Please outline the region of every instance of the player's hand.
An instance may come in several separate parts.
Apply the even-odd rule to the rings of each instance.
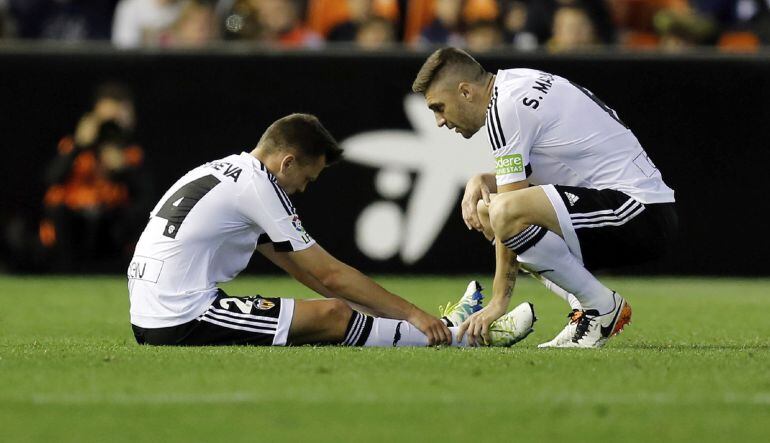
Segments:
[[[478,216],[477,205],[479,201],[483,199],[486,204],[490,204],[490,190],[484,178],[484,174],[480,174],[473,177],[467,182],[461,205],[463,220],[469,230],[474,229],[478,231],[483,231],[483,227]]]
[[[461,342],[466,332],[468,336],[468,342],[470,346],[489,345],[491,341],[489,335],[489,326],[496,320],[505,314],[505,307],[495,304],[491,304],[479,311],[473,314],[460,325],[457,335],[457,340]]]
[[[408,321],[426,335],[430,346],[444,344],[448,345],[452,343],[452,334],[444,322],[435,317],[428,314],[418,308],[414,307],[412,315],[406,320]]]

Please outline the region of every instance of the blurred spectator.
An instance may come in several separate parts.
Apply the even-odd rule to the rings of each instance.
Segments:
[[[202,3],[193,1],[186,4],[181,13],[179,18],[162,38],[162,46],[193,48],[205,46],[213,42],[217,39],[218,35],[217,25],[214,8],[210,3]]]
[[[707,43],[714,43],[717,29],[714,22],[710,18],[700,14],[694,9],[688,8],[683,10],[671,9],[663,9],[654,16],[654,26],[660,37],[660,49],[667,52],[680,52]]]
[[[765,45],[770,44],[770,0],[738,0],[736,7],[736,18],[740,25],[740,28],[751,31],[758,36],[759,40]]]
[[[480,20],[471,24],[468,28],[465,35],[466,46],[470,52],[478,53],[500,48],[504,41],[503,33],[501,29],[495,21],[487,20]]]
[[[187,0],[120,0],[115,13],[112,32],[112,43],[119,48],[135,48],[146,45],[155,45],[159,44],[162,33],[178,20]]]
[[[151,204],[152,192],[147,176],[142,168],[143,150],[132,142],[135,117],[132,99],[126,88],[116,84],[105,84],[98,89],[93,109],[80,120],[73,136],[66,136],[59,143],[57,156],[48,167],[46,181],[49,186],[44,198],[44,217],[40,224],[39,239],[55,270],[75,270],[80,266],[110,259],[124,260],[131,254],[131,242],[136,240]]]
[[[738,20],[738,5],[741,0],[690,0],[689,2],[693,9],[697,10],[699,14],[706,16],[722,26],[728,27]]]
[[[523,50],[533,50],[537,48],[537,38],[531,33],[526,31],[526,27],[528,11],[528,6],[527,2],[519,0],[508,0],[502,2],[502,22],[505,42],[512,44],[516,49]]]
[[[113,14],[117,0],[8,0],[11,14],[14,19],[16,27],[16,37],[24,39],[38,39],[72,41],[95,40],[104,40],[109,39]]]
[[[582,51],[593,48],[596,46],[595,29],[593,24],[587,12],[583,8],[572,6],[559,7],[554,14],[552,29],[552,36],[547,45],[547,49],[551,52],[563,52]]]
[[[396,42],[394,24],[387,19],[379,17],[372,17],[357,26],[357,32],[354,40],[359,47],[366,50],[371,50],[386,49],[394,46]]]
[[[526,30],[536,36],[540,45],[548,42],[553,36],[555,14],[561,7],[577,7],[584,10],[594,30],[594,36],[598,43],[611,44],[615,42],[615,29],[612,23],[605,0],[534,0],[528,3]]]
[[[250,40],[254,41],[258,40],[261,34],[261,26],[259,15],[258,0],[220,0],[217,5],[217,15],[222,16],[223,30],[223,36],[225,40]]]
[[[8,13],[8,0],[0,0],[0,39],[7,37],[9,37],[11,33],[10,28],[11,28],[10,21],[10,17]]]
[[[420,44],[430,44],[434,45],[443,44],[451,46],[465,46],[465,41],[462,35],[462,16],[463,0],[435,0],[434,5],[435,19],[422,30],[418,42]]]
[[[305,27],[301,19],[299,2],[295,0],[259,0],[257,4],[261,30],[261,40],[266,43],[287,48],[314,47],[320,47],[323,43],[322,37]]]
[[[327,37],[327,40],[333,42],[358,41],[359,28],[374,16],[373,9],[372,0],[347,0],[347,7],[349,15],[348,20],[338,24],[332,28]],[[380,31],[386,27],[383,23],[379,25],[374,25],[374,27],[380,26]],[[359,40],[359,45],[362,43]]]

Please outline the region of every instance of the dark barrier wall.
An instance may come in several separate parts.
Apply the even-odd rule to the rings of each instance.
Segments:
[[[412,131],[414,122],[405,114],[404,99],[425,54],[208,54],[106,54],[0,53],[0,127],[3,143],[1,219],[5,222],[19,212],[30,218],[38,216],[43,189],[40,179],[43,169],[54,153],[58,138],[69,132],[89,105],[92,86],[107,79],[123,80],[135,90],[139,120],[138,136],[147,151],[147,160],[157,185],[158,197],[179,175],[204,162],[252,147],[271,120],[296,111],[315,112],[339,140],[369,131],[392,130]],[[615,109],[635,133],[677,194],[682,234],[675,254],[664,261],[626,272],[687,274],[770,275],[766,229],[770,188],[767,184],[770,144],[770,59],[754,58],[596,56],[576,58],[495,56],[479,58],[487,68],[532,67],[559,74],[587,87]],[[458,273],[492,270],[492,250],[480,236],[467,232],[459,216],[460,186],[446,173],[451,213],[444,223],[440,219],[435,240],[422,241],[405,214],[431,219],[431,213],[420,215],[419,210],[447,198],[415,195],[428,179],[419,168],[398,167],[381,171],[358,160],[329,169],[307,194],[294,198],[307,230],[335,255],[367,271]],[[402,224],[397,230],[388,226],[389,221]],[[465,166],[459,156],[453,166]]]

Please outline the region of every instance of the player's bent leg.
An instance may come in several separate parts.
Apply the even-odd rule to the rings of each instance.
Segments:
[[[584,310],[579,311],[584,317],[581,323],[570,322],[563,335],[568,335],[571,342],[575,343],[580,342],[580,347],[600,347],[609,335],[604,333],[612,329],[603,323],[612,323],[619,305],[616,301],[623,299],[602,284],[585,268],[581,260],[572,254],[562,235],[556,210],[542,186],[529,188],[499,195],[490,206],[490,218],[494,232],[503,244],[517,255],[518,261],[531,271],[545,277],[566,292],[573,294]]]
[[[533,270],[528,269],[526,265],[522,264],[522,269],[531,275],[553,293],[566,301],[572,309],[579,310],[583,309],[575,296],[561,288],[549,280]],[[483,234],[488,240],[492,241],[495,235],[490,222],[489,213],[489,205],[483,200],[479,200],[477,207],[477,213],[483,228]],[[497,198],[498,194],[494,194],[490,196],[493,199]]]
[[[294,315],[289,332],[289,343],[296,345],[315,343],[341,343],[345,337],[346,330],[354,312],[345,302],[339,299],[320,299],[318,300],[295,300]]]
[[[496,236],[501,239],[507,239],[523,231],[533,225],[542,227],[561,236],[561,230],[556,213],[547,195],[539,185],[515,191],[498,194],[491,202],[488,209],[491,226]]]

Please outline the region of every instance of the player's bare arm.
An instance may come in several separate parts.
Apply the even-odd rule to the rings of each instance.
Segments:
[[[493,281],[493,297],[485,308],[469,317],[461,326],[460,333],[468,332],[470,343],[489,342],[489,325],[506,313],[512,296],[519,267],[515,254],[503,244],[501,239],[507,238],[500,235],[495,235],[495,247],[496,261],[495,275]],[[496,195],[488,195],[488,199],[477,200],[474,205],[475,213],[479,220],[480,229],[489,239],[491,230],[495,233],[489,215],[489,206],[499,198],[505,199],[508,194],[519,192],[528,188],[528,184],[525,180],[498,187],[500,192]],[[488,185],[485,181],[494,182],[494,175],[490,174],[491,180],[482,174],[475,177],[473,185],[480,189]],[[466,196],[468,188],[466,186]]]
[[[274,264],[283,270],[293,278],[305,286],[322,296],[328,298],[336,298],[334,294],[319,281],[305,270],[301,268],[291,259],[287,253],[276,252],[272,243],[266,243],[257,246],[257,251],[270,260]]]
[[[366,308],[377,316],[408,321],[428,336],[430,344],[451,343],[451,333],[443,322],[423,311],[411,303],[386,290],[354,268],[336,259],[320,246],[316,244],[302,251],[275,254],[284,255],[289,267],[300,275],[306,274],[305,281],[299,280],[304,284],[317,282],[324,288],[319,291],[319,294],[341,298]],[[313,286],[307,285],[312,289],[316,290]]]
[[[266,243],[257,246],[257,250],[264,256],[277,266],[286,272],[296,280],[320,295],[327,298],[338,298],[337,295],[324,286],[314,277],[305,270],[301,268],[291,260],[287,253],[276,252],[272,243]],[[366,307],[348,300],[344,300],[351,308],[368,315],[376,316],[375,312]]]

